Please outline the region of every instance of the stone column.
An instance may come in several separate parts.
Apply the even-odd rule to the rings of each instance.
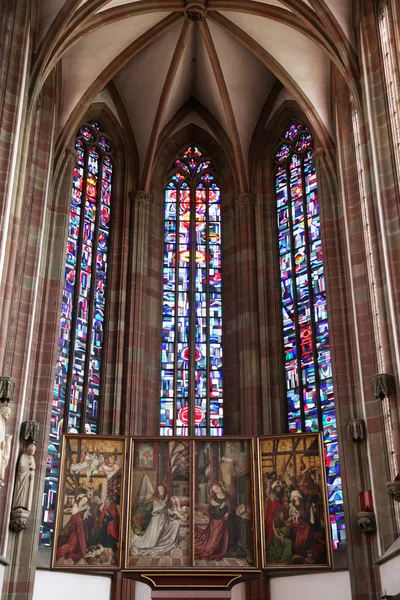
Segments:
[[[256,248],[255,205],[254,197],[248,193],[236,195],[233,202],[235,227],[236,289],[236,298],[235,315],[237,342],[238,372],[238,393],[239,415],[238,431],[233,432],[241,435],[259,435],[262,431],[260,381],[260,348],[258,302]],[[246,582],[246,596],[248,600],[262,600],[266,598],[265,591],[265,580],[262,574],[259,579]]]
[[[226,435],[237,434],[240,430],[240,400],[239,385],[238,326],[236,315],[237,309],[237,280],[235,234],[235,211],[233,205],[229,204],[223,211],[222,218],[223,225],[222,248],[222,284],[223,326],[223,358],[224,380],[224,397],[230,400],[226,402],[224,413],[224,430]],[[230,201],[224,196],[224,200]]]
[[[27,529],[20,532],[9,532],[7,557],[10,563],[5,573],[2,600],[31,600],[33,592],[37,561],[48,567],[51,555],[47,552],[43,560],[38,561],[38,545],[45,472],[46,466],[55,369],[55,360],[59,328],[60,310],[64,276],[65,252],[72,175],[77,156],[74,151],[68,150],[61,159],[60,169],[56,177],[55,192],[50,185],[48,206],[42,197],[42,218],[47,217],[40,227],[45,230],[41,242],[42,248],[40,265],[36,257],[34,263],[36,271],[35,279],[39,279],[40,283],[37,290],[36,311],[32,313],[32,348],[28,365],[21,363],[19,350],[12,362],[18,372],[16,388],[18,419],[18,431],[20,421],[27,419],[34,420],[40,423],[41,435],[35,456],[36,470],[32,503],[33,508]],[[21,328],[15,341],[16,349],[20,347],[20,336],[26,341]],[[8,519],[4,519],[3,534],[7,535]],[[22,397],[25,376],[27,380],[24,399]],[[40,182],[41,170],[37,174]],[[47,187],[37,186],[44,191]],[[12,496],[12,484],[10,484],[10,493]],[[26,360],[26,347],[23,354]],[[10,510],[6,510],[3,514],[8,514]],[[32,163],[36,159],[32,155]],[[21,319],[25,318],[23,312]]]
[[[363,114],[359,115],[363,139],[363,152],[366,159],[366,179],[370,181],[369,206],[372,225],[375,229],[377,237],[377,252],[374,248],[374,258],[377,282],[376,293],[379,310],[381,343],[383,359],[379,369],[395,375],[399,391],[400,371],[400,273],[398,269],[400,245],[399,217],[400,193],[400,173],[396,171],[396,163],[393,154],[393,145],[397,144],[397,134],[391,126],[391,118],[388,98],[391,93],[385,78],[382,57],[382,50],[378,23],[379,13],[373,0],[367,0],[362,3],[362,37],[360,43],[360,54],[363,50],[363,73],[362,88]],[[393,431],[400,429],[400,398],[398,393],[390,398]],[[400,463],[400,439],[395,434],[394,441],[394,448],[399,469]],[[398,49],[393,41],[392,53],[395,61],[398,54]]]
[[[240,423],[240,429],[237,433],[244,435],[258,435],[261,431],[260,371],[259,327],[258,310],[257,285],[256,248],[255,237],[255,206],[254,199],[251,194],[238,194],[234,199],[235,220],[236,260],[236,280],[237,284],[236,307],[237,336],[238,340],[239,375]]]
[[[125,401],[126,411],[126,422],[123,428],[128,435],[157,435],[158,431],[157,426],[159,407],[155,394],[151,392],[159,379],[159,365],[155,365],[155,358],[159,352],[152,332],[154,327],[161,324],[153,322],[156,316],[152,314],[151,261],[151,251],[150,244],[152,225],[152,215],[153,199],[152,195],[144,191],[138,191],[134,194],[130,194],[130,199],[133,204],[131,231],[131,247],[128,286],[129,290],[127,310],[127,346],[126,393]]]
[[[334,171],[328,151],[317,150],[314,155],[317,174],[321,216],[321,231],[327,298],[331,350],[341,474],[346,522],[347,556],[353,597],[376,598],[380,591],[379,570],[376,565],[378,542],[376,535],[364,536],[359,529],[357,522],[360,506],[359,493],[372,489],[371,467],[369,457],[368,441],[359,438],[355,441],[348,436],[348,423],[371,417],[374,407],[368,404],[370,381],[368,375],[376,366],[374,334],[363,227],[360,191],[357,184],[357,167],[352,126],[350,99],[347,86],[340,76],[336,76],[336,103],[339,156],[338,175]],[[346,553],[339,550],[333,556],[335,568],[346,566]],[[381,461],[381,453],[377,450],[377,462]],[[380,469],[385,469],[380,462]]]
[[[5,347],[7,340],[7,333],[3,326],[8,320],[12,303],[11,299],[15,268],[15,261],[19,246],[19,238],[21,226],[21,206],[18,200],[22,190],[17,190],[20,183],[19,173],[24,171],[29,139],[26,135],[26,124],[25,111],[27,99],[26,88],[30,62],[30,2],[26,0],[8,0],[2,8],[0,31],[2,42],[0,52],[0,177],[2,184],[0,188],[0,309],[2,316],[0,327],[0,372],[3,367]]]

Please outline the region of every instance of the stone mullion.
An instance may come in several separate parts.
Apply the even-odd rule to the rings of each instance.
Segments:
[[[234,198],[235,218],[236,261],[237,293],[237,309],[236,317],[238,325],[239,383],[239,395],[241,424],[239,433],[243,435],[255,435],[261,433],[261,420],[259,346],[259,334],[256,255],[255,232],[255,213],[254,200],[250,194],[240,194]]]
[[[395,160],[393,156],[389,109],[380,46],[378,16],[375,12],[372,2],[366,2],[364,10],[363,22],[365,26],[362,42],[365,49],[364,81],[365,111],[365,129],[368,145],[372,184],[370,203],[375,207],[375,217],[380,249],[379,260],[379,272],[383,274],[377,290],[381,325],[382,341],[384,356],[384,371],[395,375],[399,389],[400,372],[400,275],[398,267],[398,259],[400,247],[400,235],[398,225],[400,218],[400,190],[397,184]],[[392,417],[397,468],[400,472],[400,437],[398,433],[400,425],[400,400],[399,394],[391,399]],[[370,114],[366,111],[368,107],[367,96],[369,96]],[[397,53],[394,47],[393,54]]]
[[[133,220],[131,228],[132,251],[130,272],[131,280],[130,298],[128,302],[128,329],[130,333],[128,345],[128,350],[126,412],[129,421],[125,425],[125,433],[132,435],[146,435],[155,431],[149,431],[151,420],[154,416],[155,406],[149,406],[147,401],[148,389],[147,383],[149,354],[148,350],[149,338],[149,302],[148,289],[149,255],[149,241],[151,226],[151,219],[152,195],[143,191],[139,191],[131,198],[133,202]]]

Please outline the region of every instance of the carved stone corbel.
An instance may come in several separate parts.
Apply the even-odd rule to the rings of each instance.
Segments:
[[[21,424],[21,437],[24,441],[28,443],[35,444],[39,441],[40,435],[40,423],[36,421],[26,421]]]
[[[348,441],[352,443],[362,441],[365,439],[365,425],[363,419],[350,419],[347,424],[347,433]]]
[[[361,531],[364,535],[368,535],[372,534],[376,532],[376,522],[374,513],[369,511],[362,511],[357,514],[358,520],[358,525]]]
[[[375,399],[379,399],[383,400],[384,398],[395,394],[395,378],[392,374],[380,373],[382,374],[377,374],[372,377],[371,388],[372,394]]]
[[[5,402],[10,403],[14,400],[15,381],[13,378],[6,376],[0,376],[0,402]]]
[[[396,478],[393,481],[387,482],[386,486],[388,495],[396,502],[400,502],[400,474],[398,474]]]

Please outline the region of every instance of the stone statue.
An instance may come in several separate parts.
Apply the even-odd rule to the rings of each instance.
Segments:
[[[19,531],[27,527],[32,507],[32,502],[34,482],[34,478],[36,466],[34,458],[36,447],[34,444],[29,444],[19,458],[16,476],[13,500],[12,505],[10,526],[13,530]]]
[[[9,461],[11,453],[11,447],[12,435],[6,433],[6,423],[9,418],[11,414],[11,409],[7,406],[3,406],[0,410],[0,487],[3,487],[5,484],[5,471]]]
[[[32,507],[33,485],[34,481],[35,468],[36,468],[34,456],[36,449],[35,444],[29,444],[24,452],[19,459],[13,498],[12,509],[19,508],[24,508],[29,511],[31,511]]]

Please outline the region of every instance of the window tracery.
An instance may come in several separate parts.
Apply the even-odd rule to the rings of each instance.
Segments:
[[[168,174],[164,200],[164,256],[160,420],[160,435],[223,435],[222,325],[221,278],[221,224],[220,189],[216,172],[211,162],[197,146],[191,145],[174,161]]]

